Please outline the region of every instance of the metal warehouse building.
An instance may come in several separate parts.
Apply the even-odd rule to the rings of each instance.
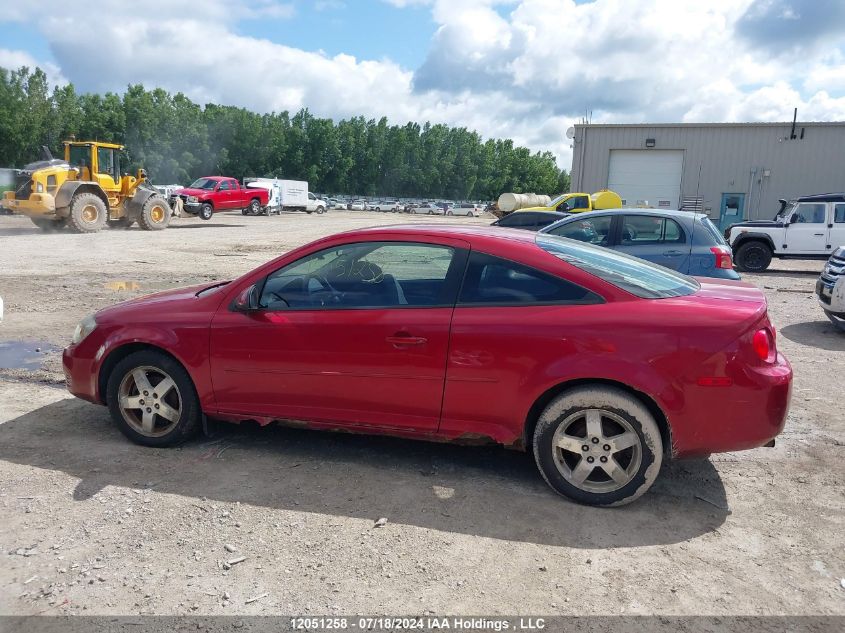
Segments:
[[[642,205],[660,208],[703,208],[717,224],[726,225],[742,219],[771,219],[779,209],[778,200],[819,193],[845,190],[845,122],[821,123],[788,123],[647,124],[579,124],[574,127],[571,191],[591,192],[606,188],[617,191],[628,206]]]

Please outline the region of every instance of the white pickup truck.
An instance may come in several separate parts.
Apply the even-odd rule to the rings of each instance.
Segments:
[[[828,259],[836,248],[845,243],[845,193],[831,193],[802,197],[789,203],[782,201],[782,209],[773,220],[741,222],[730,226],[725,230],[725,238],[732,249],[736,266],[740,271],[759,272],[766,270],[773,258],[790,259]]]

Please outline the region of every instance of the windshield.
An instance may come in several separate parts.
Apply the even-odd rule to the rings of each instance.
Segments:
[[[189,188],[198,189],[209,190],[213,190],[217,184],[216,180],[205,178],[200,178],[191,184]]]
[[[648,299],[659,299],[691,295],[701,287],[694,279],[661,266],[612,250],[569,239],[546,234],[538,234],[536,244],[551,254],[636,296]]]
[[[572,194],[566,193],[565,193],[558,196],[551,200],[550,204],[547,206],[553,207],[560,203],[565,198]]]

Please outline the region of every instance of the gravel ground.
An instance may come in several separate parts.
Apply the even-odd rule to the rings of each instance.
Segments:
[[[371,225],[415,221],[411,216],[339,211],[322,216],[294,214],[271,218],[221,214],[208,223],[186,218],[164,232],[108,231],[96,235],[42,234],[24,218],[0,216],[0,294],[7,304],[0,345],[14,343],[32,362],[29,368],[0,368],[0,614],[351,614],[355,613],[520,614],[845,614],[845,483],[842,400],[845,336],[827,322],[811,293],[822,262],[775,262],[772,272],[744,277],[765,289],[782,350],[795,366],[793,409],[776,447],[665,465],[654,489],[634,505],[608,511],[566,503],[547,489],[528,456],[498,448],[476,448],[286,429],[222,428],[179,449],[151,450],[130,444],[114,428],[105,409],[71,398],[63,389],[59,353],[80,318],[113,302],[169,287],[235,276],[289,249],[335,231]],[[455,219],[459,222],[489,223],[491,219]]]

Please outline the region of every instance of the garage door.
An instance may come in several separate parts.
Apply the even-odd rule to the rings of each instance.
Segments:
[[[633,206],[647,202],[651,207],[677,209],[680,201],[680,193],[683,164],[683,150],[611,150],[609,166],[608,188],[618,193],[622,198],[626,206]]]

